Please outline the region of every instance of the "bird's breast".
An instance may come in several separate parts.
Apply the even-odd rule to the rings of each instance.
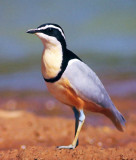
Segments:
[[[41,65],[42,75],[45,76],[43,77],[48,79],[56,77],[58,73],[59,73],[61,69],[62,59],[62,48],[61,50],[60,46],[51,46],[53,47],[45,48],[42,55],[42,67]]]

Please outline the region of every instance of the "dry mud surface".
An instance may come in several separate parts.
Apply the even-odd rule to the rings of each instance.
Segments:
[[[33,100],[34,97],[30,99],[17,99],[13,97],[12,99],[7,98],[0,100],[0,160],[81,160],[136,160],[136,122],[135,109],[136,101],[133,99],[113,99],[116,105],[120,106],[120,111],[124,114],[127,121],[125,132],[122,133],[116,130],[108,119],[102,116],[86,113],[86,117],[96,117],[90,120],[88,118],[87,121],[83,127],[80,134],[79,139],[79,146],[74,150],[64,150],[66,149],[59,150],[55,147],[61,145],[67,145],[71,143],[73,139],[74,135],[74,119],[68,114],[72,115],[72,111],[67,106],[65,110],[62,105],[55,102],[45,100],[41,105],[39,100]],[[44,106],[33,110],[30,109],[33,105],[34,109],[38,105]],[[54,112],[55,116],[50,114]],[[96,121],[96,123],[89,123]],[[40,113],[46,113],[45,115]],[[39,110],[39,113],[36,111]],[[63,116],[59,115],[63,114]],[[98,122],[97,117],[99,120]]]

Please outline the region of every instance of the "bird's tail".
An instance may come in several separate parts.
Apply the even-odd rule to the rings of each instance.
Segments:
[[[111,119],[111,120],[119,131],[123,131],[123,126],[125,126],[125,123],[126,121],[122,114],[115,108],[111,109],[113,110],[108,110],[105,112],[103,112],[107,117]]]

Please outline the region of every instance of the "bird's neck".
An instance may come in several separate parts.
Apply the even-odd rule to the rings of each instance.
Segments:
[[[61,66],[63,57],[63,53],[62,48],[60,43],[54,44],[50,43],[46,43],[44,46],[44,49],[42,55],[42,73],[45,79],[46,78],[48,79],[56,77],[60,71],[61,70]]]

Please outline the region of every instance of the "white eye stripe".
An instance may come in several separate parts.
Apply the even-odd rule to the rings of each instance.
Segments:
[[[61,34],[64,38],[65,40],[65,36],[61,28],[58,27],[53,25],[46,25],[46,26],[38,28],[38,30],[43,30],[49,28],[53,28],[58,29],[61,33]]]

